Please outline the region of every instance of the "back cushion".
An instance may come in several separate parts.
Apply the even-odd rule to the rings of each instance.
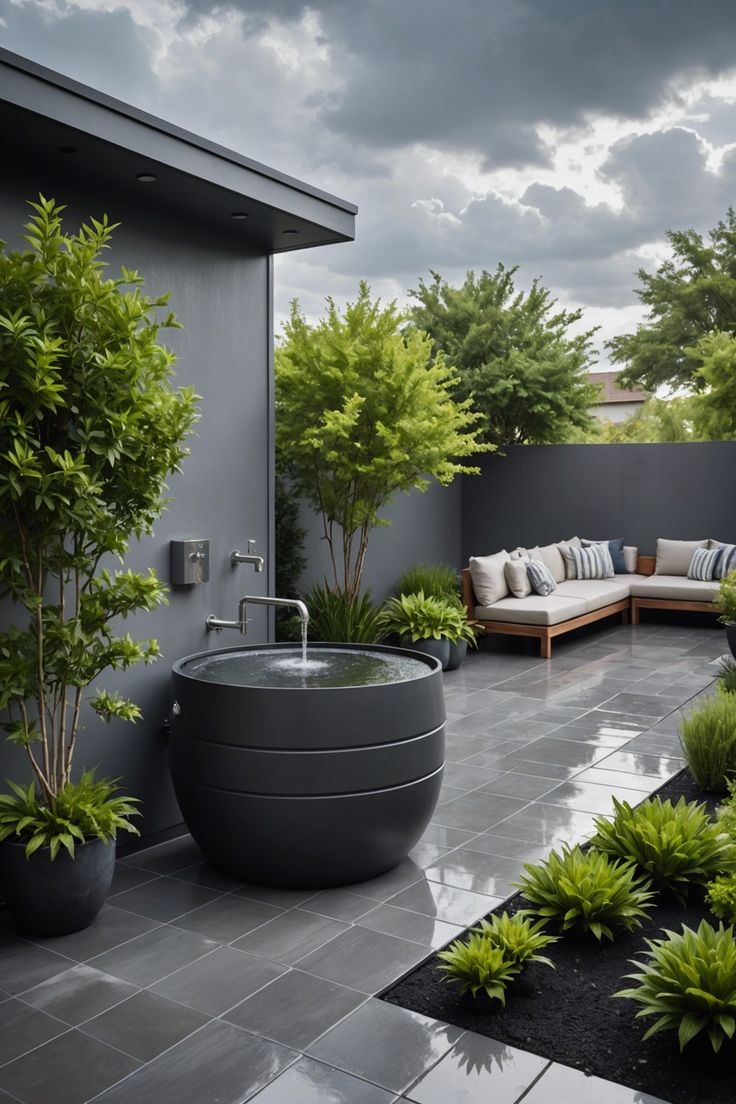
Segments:
[[[506,549],[493,555],[484,557],[470,557],[469,566],[473,587],[478,604],[482,606],[488,606],[508,596],[509,591],[504,574],[504,565],[509,559],[509,555]]]
[[[614,571],[610,553],[606,544],[596,544],[586,548],[572,548],[571,552],[576,570],[576,579],[598,579],[609,578],[614,575]]]
[[[572,550],[574,547],[581,548],[581,543],[578,538],[574,538],[577,542],[576,546],[571,542],[566,541],[557,543],[557,547],[563,559],[565,566],[565,578],[569,580],[577,578],[576,573],[575,564],[572,555]]]
[[[682,541],[659,538],[657,542],[657,547],[655,575],[663,575],[686,576],[695,550],[699,548],[707,548],[709,543],[707,539],[696,541]]]
[[[558,583],[565,581],[566,575],[565,563],[559,549],[556,544],[551,544],[535,550],[534,558],[544,563],[547,567],[552,575],[555,582]]]
[[[736,545],[730,544],[722,544],[718,550],[720,554],[716,570],[714,577],[722,579],[726,577],[730,572],[736,570]]]
[[[687,573],[688,578],[703,581],[712,580],[716,575],[719,561],[721,557],[721,549],[705,549],[699,548],[694,551]]]
[[[542,561],[534,560],[530,560],[527,565],[527,570],[529,581],[534,592],[542,596],[547,596],[553,592],[556,588],[556,583],[549,569]]]
[[[623,552],[624,554],[624,560],[627,574],[636,573],[638,564],[638,546],[624,546]]]
[[[526,598],[531,592],[531,585],[528,577],[527,570],[528,559],[517,557],[506,562],[504,566],[504,571],[506,582],[513,596],[517,598]]]
[[[627,573],[627,569],[624,554],[624,538],[617,538],[605,540],[592,540],[583,538],[582,543],[583,547],[589,547],[595,544],[603,544],[607,545],[613,565],[614,572],[617,574],[623,574]]]

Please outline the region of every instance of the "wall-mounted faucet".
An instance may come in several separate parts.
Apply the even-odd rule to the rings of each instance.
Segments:
[[[255,540],[250,539],[247,543],[247,553],[242,553],[238,550],[233,550],[230,555],[230,562],[233,567],[243,563],[253,564],[256,572],[261,573],[264,569],[264,557],[254,554]]]
[[[244,596],[239,600],[238,611],[238,620],[221,620],[212,615],[208,616],[206,620],[206,629],[211,630],[219,630],[225,628],[237,629],[242,635],[246,635],[249,621],[247,617],[247,607],[248,603],[263,605],[270,605],[278,607],[291,607],[297,610],[302,625],[306,626],[309,621],[309,614],[307,608],[301,600],[261,596]]]

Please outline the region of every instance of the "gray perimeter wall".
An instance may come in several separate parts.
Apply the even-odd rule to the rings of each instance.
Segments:
[[[270,449],[269,380],[270,316],[268,259],[237,236],[225,234],[162,210],[146,210],[145,192],[134,206],[77,180],[44,169],[17,168],[4,172],[0,185],[0,236],[13,247],[20,245],[20,228],[29,213],[23,201],[41,191],[69,204],[68,225],[74,228],[80,218],[105,212],[123,224],[117,232],[110,260],[113,267],[124,264],[140,270],[150,293],[172,292],[171,304],[185,328],[163,336],[179,355],[178,382],[192,385],[203,398],[200,422],[182,473],[169,482],[173,502],[157,526],[155,536],[133,547],[126,565],[138,571],[153,566],[165,581],[169,576],[169,542],[171,538],[202,537],[211,539],[211,581],[192,589],[172,591],[169,606],[125,623],[133,635],[157,637],[165,656],[158,663],[101,679],[101,685],[128,694],[141,705],[145,718],[135,726],[116,722],[106,727],[92,713],[86,717],[76,769],[98,765],[103,773],[120,777],[130,792],[143,798],[145,819],[141,829],[148,835],[169,829],[181,820],[168,776],[164,722],[169,712],[169,674],[171,662],[186,654],[242,641],[236,633],[207,634],[203,624],[208,613],[234,618],[241,593],[267,594],[269,574],[255,574],[251,567],[230,568],[229,551],[255,537],[259,552],[270,557],[269,462]],[[0,742],[0,779],[28,777],[22,753]],[[267,638],[266,611],[253,609],[248,641],[260,642]],[[7,607],[0,615],[7,625],[14,613]]]
[[[486,456],[481,459],[481,476],[462,478],[462,559],[466,563],[470,555],[488,554],[500,549],[548,543],[576,535],[595,539],[621,537],[647,555],[656,552],[656,538],[687,539],[713,538],[730,542],[736,541],[736,496],[733,489],[736,470],[736,441],[665,444],[516,446],[508,449],[505,456]]]
[[[389,594],[403,571],[419,562],[446,563],[461,567],[461,481],[457,479],[447,489],[434,482],[425,493],[416,491],[398,496],[384,513],[392,525],[376,529],[370,539],[363,584],[371,588],[375,599],[380,600]],[[330,571],[330,563],[320,520],[307,505],[302,504],[301,521],[307,531],[306,548],[308,567],[300,583],[300,589],[305,592],[314,581],[320,582]]]

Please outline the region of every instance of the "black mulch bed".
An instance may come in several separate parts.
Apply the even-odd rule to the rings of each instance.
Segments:
[[[643,1044],[640,1038],[653,1019],[633,1020],[639,1005],[610,995],[631,983],[621,981],[623,975],[634,970],[628,960],[644,947],[643,938],[658,938],[662,928],[679,931],[683,922],[695,929],[703,917],[715,922],[705,905],[702,891],[693,891],[686,907],[673,898],[661,896],[651,918],[633,933],[623,933],[600,946],[592,936],[567,937],[545,950],[557,969],[533,963],[507,993],[507,1008],[458,995],[457,987],[441,980],[434,955],[381,996],[386,1001],[481,1034],[676,1104],[734,1104],[736,1100],[736,1041],[723,1046],[719,1055],[714,1055],[704,1033],[689,1044],[681,1057],[675,1032],[662,1032]],[[703,795],[686,769],[659,790],[663,798],[705,801],[712,811],[718,802]],[[516,911],[525,905],[518,894],[498,910]]]

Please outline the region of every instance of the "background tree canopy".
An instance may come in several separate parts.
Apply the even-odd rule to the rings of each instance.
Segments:
[[[736,213],[730,207],[726,216],[708,235],[708,244],[693,229],[666,233],[674,255],[661,264],[653,275],[641,269],[637,273],[640,285],[636,292],[641,303],[648,308],[648,321],[638,326],[636,332],[614,338],[609,344],[612,361],[624,368],[619,379],[623,387],[640,386],[651,392],[662,385],[701,390],[709,384],[700,369],[702,362],[697,350],[698,340],[714,331],[736,333]]]
[[[499,264],[494,273],[469,271],[461,287],[452,287],[435,271],[429,284],[420,279],[418,290],[409,292],[418,302],[409,313],[416,327],[431,336],[436,354],[442,353],[459,377],[454,389],[461,400],[471,399],[474,409],[483,415],[485,440],[496,445],[563,442],[576,430],[583,431],[592,425],[588,409],[597,400],[598,388],[590,384],[587,373],[592,361],[591,339],[595,330],[574,334],[570,330],[582,319],[582,311],[556,311],[550,292],[535,280],[528,294],[514,291],[515,269]]]

